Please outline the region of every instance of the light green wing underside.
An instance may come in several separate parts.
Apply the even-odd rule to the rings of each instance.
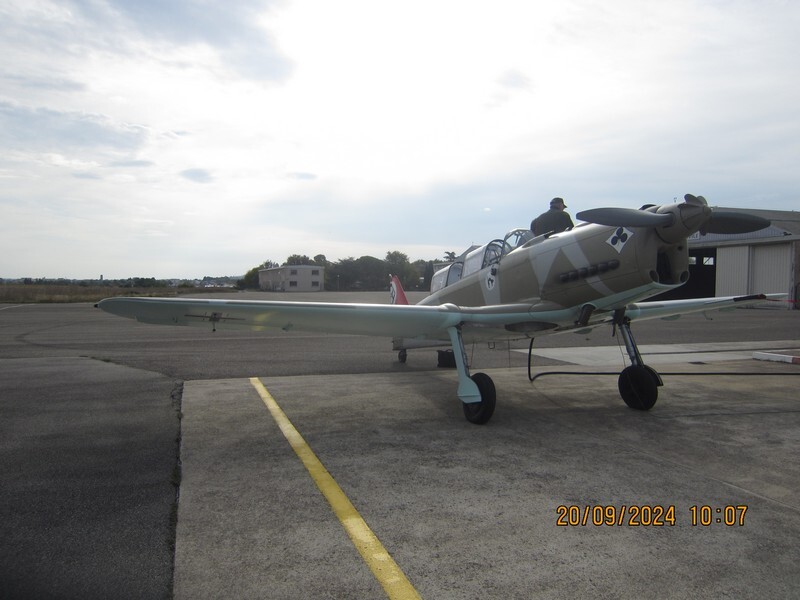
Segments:
[[[577,328],[576,319],[580,307],[562,308],[544,303],[465,307],[446,304],[438,306],[342,303],[254,301],[166,298],[109,298],[101,301],[97,306],[109,313],[152,324],[212,327],[216,329],[241,328],[257,331],[272,329],[425,339],[449,340],[447,329],[462,325],[471,337],[490,339],[522,337],[539,333],[573,330]],[[683,314],[745,305],[764,301],[766,296],[713,298],[635,303],[627,306],[625,314],[633,320],[668,317]],[[607,308],[596,311],[589,327],[610,321],[612,312]],[[770,299],[784,296],[776,293]]]
[[[437,306],[255,301],[147,298],[109,298],[96,305],[106,312],[152,324],[214,327],[215,329],[242,328],[258,331],[273,329],[394,337],[449,340],[447,329],[459,325],[470,325],[510,337],[520,335],[505,330],[505,325],[531,320],[530,305],[519,305],[472,308],[461,308],[448,304]]]

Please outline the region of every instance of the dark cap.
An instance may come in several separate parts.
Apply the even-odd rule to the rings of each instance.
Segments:
[[[559,197],[555,197],[550,201],[550,205],[551,207],[559,205],[563,205],[565,209],[567,207],[563,199]]]

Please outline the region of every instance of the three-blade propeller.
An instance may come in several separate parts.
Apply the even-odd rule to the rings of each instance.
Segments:
[[[633,209],[611,207],[586,210],[576,214],[577,219],[596,224],[618,227],[669,227],[675,223],[676,216],[674,212],[660,213]],[[699,230],[703,233],[735,234],[756,231],[769,226],[771,222],[763,218],[739,212],[719,210],[713,210],[708,219]],[[686,205],[701,207],[706,207],[707,203],[704,197],[685,194]]]

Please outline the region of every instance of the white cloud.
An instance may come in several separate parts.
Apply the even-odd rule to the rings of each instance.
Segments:
[[[356,0],[294,0],[211,5],[184,1],[37,1],[0,5],[0,259],[0,276],[191,276],[242,272],[268,258],[279,261],[291,254],[325,254],[331,259],[400,250],[415,258],[435,258],[526,224],[556,195],[566,197],[572,213],[595,206],[667,202],[688,192],[704,194],[714,204],[796,209],[800,84],[794,75],[800,8],[786,2],[680,0],[668,3],[570,1],[561,3],[411,1],[393,4]]]

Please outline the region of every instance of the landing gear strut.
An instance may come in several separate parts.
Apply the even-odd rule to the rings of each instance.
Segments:
[[[493,414],[496,402],[496,391],[492,379],[484,373],[480,373],[470,376],[468,364],[460,327],[456,326],[448,329],[458,373],[458,397],[462,401],[463,411],[466,419],[473,424],[484,424],[488,422]]]
[[[631,362],[630,366],[626,367],[620,374],[618,382],[619,391],[622,398],[629,407],[639,410],[648,410],[653,407],[657,400],[658,394],[658,387],[663,385],[661,378],[655,370],[644,364],[630,328],[630,319],[624,315],[624,309],[620,309],[615,312],[614,322],[615,331],[619,329]]]

